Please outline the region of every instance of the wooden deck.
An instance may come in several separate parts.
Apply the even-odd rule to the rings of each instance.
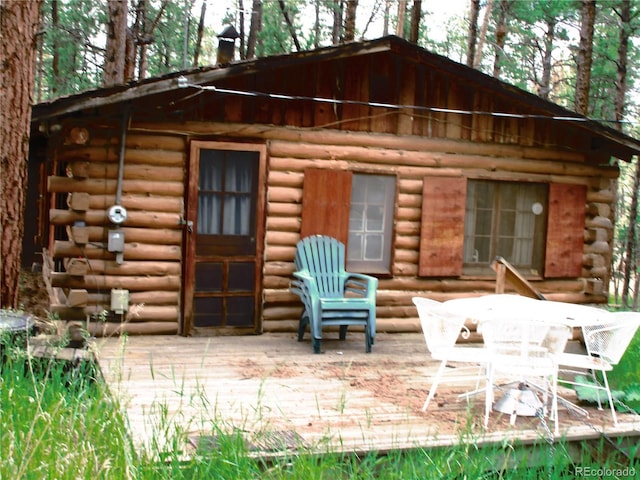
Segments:
[[[458,401],[456,394],[472,387],[443,385],[427,413],[420,411],[437,364],[430,359],[421,334],[379,334],[371,354],[364,353],[363,334],[354,331],[343,343],[331,336],[323,342],[323,354],[313,355],[309,340],[297,342],[294,334],[267,334],[256,336],[202,338],[173,336],[147,336],[95,340],[98,362],[109,387],[120,399],[127,414],[132,436],[138,448],[159,451],[178,448],[165,442],[175,432],[185,435],[185,454],[198,445],[214,444],[218,432],[241,432],[249,446],[259,454],[276,454],[285,448],[318,451],[383,451],[421,447],[430,448],[458,443],[461,439],[474,442],[502,442],[506,437],[526,443],[549,439],[550,433],[536,417],[518,417],[515,427],[510,427],[507,416],[494,412],[488,430],[482,429],[484,396],[480,395],[470,403]],[[619,427],[613,427],[609,410],[590,409],[588,419],[561,408],[561,435],[570,440],[598,438],[604,433],[611,437],[634,437],[640,435],[640,416],[621,413]],[[572,393],[566,389],[562,394],[572,400]]]

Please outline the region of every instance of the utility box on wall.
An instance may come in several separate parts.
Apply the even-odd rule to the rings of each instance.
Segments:
[[[123,314],[128,311],[129,301],[129,291],[125,289],[111,289],[111,310],[118,314]]]
[[[116,229],[109,231],[108,236],[108,252],[124,252],[124,231],[120,229]]]

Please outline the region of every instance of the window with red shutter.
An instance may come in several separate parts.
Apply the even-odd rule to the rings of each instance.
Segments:
[[[504,257],[526,276],[557,278],[573,278],[581,275],[586,204],[586,187],[579,185],[551,184],[468,179],[461,177],[424,177],[423,182],[419,275],[427,277],[451,277],[465,275],[496,275],[489,265],[497,255]]]
[[[329,235],[345,243],[347,251],[347,268],[352,271],[366,273],[389,273],[391,269],[391,250],[393,235],[393,222],[395,199],[395,176],[387,175],[378,175],[337,170],[311,168],[306,170],[303,187],[303,198],[301,238],[315,234]]]

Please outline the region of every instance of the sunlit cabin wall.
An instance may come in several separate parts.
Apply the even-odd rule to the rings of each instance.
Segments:
[[[275,139],[269,143],[270,168],[266,249],[264,327],[265,331],[292,329],[300,312],[299,302],[288,291],[295,245],[299,238],[301,203],[305,167],[346,169],[396,175],[398,188],[392,273],[389,277],[380,278],[377,299],[378,328],[383,331],[417,331],[418,323],[411,296],[422,295],[441,300],[495,291],[495,278],[467,280],[451,278],[443,279],[418,277],[418,272],[423,180],[424,176],[465,176],[498,180],[570,183],[588,186],[582,278],[533,281],[534,286],[548,298],[576,302],[601,302],[610,273],[610,253],[613,230],[613,207],[617,169],[588,166],[574,152],[563,158],[562,153],[532,149],[529,153],[533,158],[517,158],[522,149],[499,146],[500,156],[489,145],[479,146],[470,143],[375,135],[299,133],[295,139]]]
[[[90,329],[95,335],[126,331],[133,333],[177,333],[180,308],[183,204],[185,171],[186,143],[183,138],[164,134],[147,135],[127,134],[120,204],[127,209],[128,217],[121,227],[125,240],[122,264],[116,261],[116,254],[107,250],[108,231],[114,227],[107,218],[107,211],[116,201],[120,146],[120,125],[78,125],[70,123],[63,128],[59,142],[53,142],[52,158],[59,166],[56,172],[66,172],[66,176],[55,175],[48,178],[48,192],[55,196],[49,218],[56,234],[51,240],[49,252],[54,261],[55,269],[51,274],[50,281],[59,302],[51,306],[53,313],[66,320],[82,320],[91,315]],[[110,311],[111,289],[127,289],[130,293],[128,310],[121,318]]]
[[[89,139],[84,145],[68,144],[57,146],[55,158],[67,166],[68,177],[56,176],[49,178],[49,191],[73,202],[74,195],[89,202],[79,208],[51,209],[51,223],[67,228],[67,238],[56,238],[51,252],[69,271],[79,259],[86,259],[86,268],[73,275],[63,269],[52,274],[53,285],[68,294],[71,289],[86,289],[88,296],[87,305],[72,309],[66,304],[56,306],[55,310],[67,314],[72,312],[97,313],[108,308],[110,288],[125,288],[131,291],[131,307],[126,316],[127,328],[140,333],[174,332],[178,330],[180,293],[185,280],[181,277],[183,203],[186,157],[189,139],[266,142],[268,155],[266,231],[264,256],[263,331],[296,331],[301,308],[300,300],[289,291],[296,244],[300,237],[304,169],[309,167],[332,168],[393,174],[397,177],[397,199],[391,275],[380,277],[377,306],[379,331],[418,331],[419,327],[411,296],[422,295],[440,300],[490,292],[495,290],[495,279],[429,278],[418,276],[423,177],[428,176],[464,176],[499,180],[565,183],[588,186],[582,274],[580,278],[533,281],[534,286],[548,298],[576,302],[602,302],[606,297],[604,288],[609,278],[615,190],[616,168],[588,165],[583,154],[539,148],[484,144],[462,141],[391,135],[210,122],[161,123],[133,123],[127,137],[122,203],[130,213],[124,227],[126,242],[123,264],[119,265],[104,246],[109,225],[105,211],[115,200],[118,159],[117,129],[87,127]],[[85,221],[85,241],[74,240],[76,221]],[[109,328],[116,328],[117,323],[108,323]]]

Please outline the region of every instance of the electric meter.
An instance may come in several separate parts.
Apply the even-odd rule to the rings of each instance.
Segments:
[[[122,224],[127,218],[127,212],[124,206],[118,205],[114,205],[108,209],[108,217],[111,222],[117,225]]]

